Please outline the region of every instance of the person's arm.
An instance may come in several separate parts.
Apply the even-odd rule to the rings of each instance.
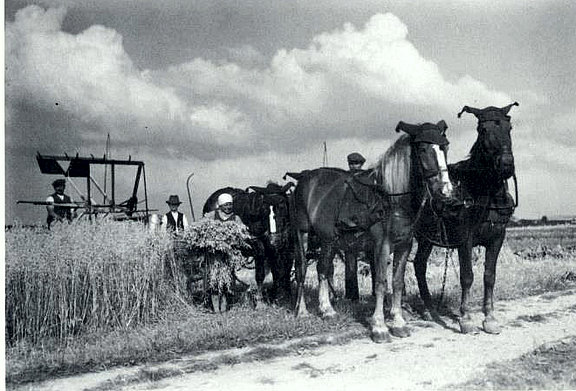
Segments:
[[[46,202],[50,203],[51,204],[46,206],[46,207],[49,217],[50,217],[55,221],[61,221],[63,220],[60,216],[55,213],[54,206],[54,200],[52,196],[48,196],[50,197],[47,197]]]
[[[185,214],[183,214],[183,228],[186,229],[187,229],[189,225]]]
[[[78,215],[77,211],[79,211],[75,208],[71,208],[70,212],[71,214],[71,218],[72,220],[76,219]],[[72,197],[69,197],[71,203],[74,203],[74,201]]]

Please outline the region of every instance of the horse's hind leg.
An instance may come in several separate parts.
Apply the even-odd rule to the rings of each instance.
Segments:
[[[417,281],[421,298],[425,306],[424,313],[424,318],[431,321],[436,316],[426,278],[427,266],[427,262],[430,256],[433,247],[432,243],[426,240],[421,240],[418,244],[417,251],[414,260],[414,264],[415,274]]]
[[[321,254],[320,258],[317,262],[317,267],[319,286],[318,296],[319,302],[319,308],[320,312],[323,317],[332,317],[336,315],[336,313],[331,304],[330,299],[330,283],[329,279],[333,274],[333,261],[335,254],[335,249],[332,243],[323,242],[321,248]]]
[[[306,253],[307,247],[308,234],[299,230],[297,233],[296,266],[295,264],[297,283],[297,293],[295,311],[297,317],[309,316],[306,306],[304,290],[305,281],[306,277],[307,265]]]
[[[503,243],[505,233],[502,233],[497,240],[486,246],[484,280],[484,295],[483,310],[485,317],[483,324],[484,331],[491,334],[499,334],[501,331],[501,326],[494,315],[494,288],[496,276],[496,271],[497,259]]]

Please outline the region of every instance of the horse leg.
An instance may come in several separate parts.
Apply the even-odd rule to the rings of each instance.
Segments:
[[[410,336],[410,332],[406,326],[406,322],[403,317],[402,310],[402,300],[405,283],[404,280],[407,259],[412,246],[412,241],[410,237],[410,240],[396,245],[394,251],[394,261],[392,285],[393,285],[392,304],[390,311],[392,319],[390,327],[390,332],[395,336],[404,338]]]
[[[498,321],[494,315],[494,288],[495,284],[497,259],[503,243],[504,237],[504,233],[501,233],[497,240],[486,246],[484,280],[484,295],[483,310],[485,317],[483,324],[484,331],[491,334],[499,334],[501,331],[501,327]]]
[[[336,315],[336,313],[331,304],[330,299],[330,283],[329,279],[333,276],[333,261],[335,253],[335,246],[331,243],[323,242],[321,248],[321,254],[320,258],[317,262],[317,270],[319,285],[318,297],[319,303],[319,309],[322,317],[332,317]]]
[[[376,283],[375,274],[376,276],[375,266],[376,262],[375,261],[376,257],[375,255],[374,246],[367,246],[369,247],[365,250],[366,258],[370,263],[371,279],[372,292],[372,296],[375,297],[376,293]]]
[[[293,264],[293,260],[291,254],[279,253],[277,258],[278,278],[278,288],[281,301],[289,301],[291,296],[291,271]]]
[[[389,238],[385,235],[388,229],[379,224],[375,224],[370,230],[375,240],[375,247],[373,263],[375,271],[372,277],[375,281],[375,307],[374,312],[369,321],[371,328],[371,337],[373,341],[379,343],[385,341],[390,342],[390,337],[388,328],[385,322],[384,313],[384,307],[385,295],[387,287],[387,267],[390,250],[390,245]]]
[[[295,311],[297,317],[302,317],[309,316],[306,306],[304,288],[306,276],[307,266],[306,251],[308,238],[308,234],[300,231],[297,234],[297,245],[296,264],[297,292]]]
[[[427,262],[433,248],[432,243],[426,240],[421,240],[418,244],[417,250],[414,261],[415,274],[417,281],[421,298],[425,307],[423,315],[425,319],[430,321],[434,319],[437,315],[434,310],[432,301],[426,278],[427,266]]]
[[[354,301],[358,301],[359,299],[358,277],[357,270],[357,262],[356,253],[352,250],[348,248],[344,251],[345,275],[345,298]]]
[[[461,332],[465,334],[470,333],[475,333],[479,330],[474,326],[470,312],[470,307],[469,303],[471,287],[474,279],[472,265],[472,253],[473,247],[470,242],[466,242],[464,245],[458,248],[460,271],[461,295],[461,299],[460,312],[461,316],[459,320]]]
[[[256,308],[262,307],[263,303],[263,285],[265,277],[265,257],[260,254],[255,257],[255,278],[257,287],[256,294]]]

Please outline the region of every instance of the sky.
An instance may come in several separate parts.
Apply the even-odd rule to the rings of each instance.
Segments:
[[[364,1],[180,0],[47,0],[43,1],[9,0],[5,1],[5,222],[37,223],[46,220],[44,207],[16,205],[17,200],[44,200],[52,191],[51,182],[57,177],[40,174],[35,154],[104,156],[108,134],[112,158],[144,160],[150,206],[164,212],[169,194],[178,194],[184,203],[180,209],[190,217],[186,183],[191,174],[191,201],[197,216],[207,196],[221,187],[265,186],[268,181],[283,183],[284,172],[321,167],[326,142],[328,165],[345,168],[347,153],[361,152],[372,165],[399,136],[393,129],[399,121],[415,123],[447,121],[450,144],[448,163],[465,159],[477,135],[474,115],[456,116],[463,106],[505,106],[517,100],[521,106],[511,109],[513,149],[515,155],[519,195],[518,218],[538,218],[542,216],[576,215],[576,140],[572,135],[576,118],[576,79],[573,75],[576,53],[576,7],[571,0],[545,0],[530,2],[518,0]],[[119,173],[119,193],[132,187],[133,171]],[[68,193],[78,200],[78,195],[69,187]]]

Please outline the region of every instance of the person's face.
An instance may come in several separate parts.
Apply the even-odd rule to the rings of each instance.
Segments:
[[[361,163],[349,163],[349,166],[350,170],[359,170],[361,169],[363,164]]]
[[[230,202],[227,203],[223,204],[220,207],[220,208],[223,212],[228,214],[233,212],[233,204]]]
[[[179,206],[179,204],[169,204],[170,211],[172,212],[176,212],[178,210]]]
[[[59,185],[55,186],[55,191],[56,193],[61,195],[64,194],[65,189],[65,185]]]

